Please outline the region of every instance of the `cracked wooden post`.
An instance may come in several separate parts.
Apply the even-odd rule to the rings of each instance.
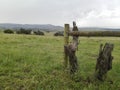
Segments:
[[[76,35],[73,35],[73,39],[71,43],[68,45],[66,45],[64,46],[66,55],[69,56],[70,72],[72,74],[73,74],[78,70],[78,66],[76,54],[76,50],[78,49],[78,37],[80,36]],[[73,22],[73,31],[78,31],[78,29],[75,22]]]
[[[106,77],[107,73],[111,68],[112,70],[112,62],[113,58],[112,53],[114,46],[113,44],[108,43],[107,42],[103,48],[103,45],[102,44],[100,45],[99,56],[98,56],[96,65],[95,76],[98,80],[104,81]]]
[[[68,65],[68,56],[66,52],[65,53],[66,49],[65,51],[65,46],[69,44],[69,34],[68,36],[69,29],[69,24],[65,24],[64,27],[64,63],[65,69]]]

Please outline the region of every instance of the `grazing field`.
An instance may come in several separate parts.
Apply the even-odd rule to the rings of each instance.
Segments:
[[[81,37],[79,38],[80,42],[78,52],[77,50],[77,54],[79,65],[79,71],[73,76],[69,75],[68,69],[64,69],[63,64],[63,46],[64,44],[63,37],[55,37],[51,35],[45,36],[27,35],[7,34],[0,33],[0,90],[120,90],[120,37],[91,37],[89,38],[85,37]],[[108,73],[106,81],[102,82],[94,80],[94,75],[96,60],[98,53],[99,49],[99,45],[102,43],[104,44],[105,42],[109,42],[114,44],[113,56],[114,56],[113,64],[113,68]]]

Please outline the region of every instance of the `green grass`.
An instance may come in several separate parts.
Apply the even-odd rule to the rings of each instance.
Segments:
[[[77,54],[79,65],[79,70],[74,76],[70,76],[68,72],[68,70],[64,69],[63,64],[63,46],[64,44],[63,37],[55,37],[51,35],[49,36],[43,36],[27,35],[7,34],[0,33],[0,90],[98,90],[119,90],[120,88],[120,38],[118,37],[91,37],[89,38],[85,37],[81,37],[79,38],[80,42],[79,47],[79,51],[78,49]],[[98,54],[99,46],[102,43],[106,43],[104,42],[109,42],[114,44],[114,49],[113,54],[114,58],[113,62],[113,66],[112,70],[108,72],[107,78],[105,82],[95,81],[94,79],[94,75],[96,60]],[[88,78],[93,81],[92,82],[88,82]],[[114,82],[111,85],[110,82]]]

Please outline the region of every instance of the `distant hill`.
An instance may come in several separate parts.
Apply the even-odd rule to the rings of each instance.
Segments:
[[[5,23],[1,23],[0,26],[1,29],[12,29],[16,30],[21,28],[28,29],[37,30],[50,31],[63,31],[63,27],[61,26],[57,26],[49,24],[19,24]]]
[[[61,26],[57,26],[49,24],[21,24],[7,23],[1,23],[0,26],[1,29],[12,29],[17,30],[21,28],[28,29],[36,30],[49,31],[63,31],[64,29],[65,28]],[[79,27],[79,31],[120,31],[120,28],[116,28],[118,29],[114,28],[108,28],[94,27]]]
[[[107,28],[95,27],[80,27],[79,30],[82,31],[120,31],[120,28]]]

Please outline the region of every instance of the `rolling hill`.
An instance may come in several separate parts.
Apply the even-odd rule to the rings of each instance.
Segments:
[[[38,30],[51,31],[59,31],[63,30],[63,27],[61,26],[57,26],[49,24],[20,24],[6,23],[1,23],[0,26],[1,29],[12,29],[16,30],[22,28],[27,29]]]
[[[3,29],[10,29],[17,30],[21,28],[28,29],[36,30],[49,31],[63,31],[64,29],[65,28],[61,26],[57,26],[50,24],[21,24],[7,23],[0,23],[0,28]],[[79,27],[79,30],[82,31],[120,31],[120,28],[109,28],[95,27]]]

